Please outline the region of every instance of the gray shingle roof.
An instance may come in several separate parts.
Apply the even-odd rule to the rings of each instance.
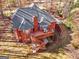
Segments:
[[[12,18],[13,24],[14,29],[15,28],[19,28],[23,30],[26,29],[33,28],[33,16],[37,16],[40,26],[42,27],[46,26],[45,27],[49,25],[51,23],[49,22],[55,21],[51,15],[50,15],[46,12],[40,9],[34,4],[32,7],[22,8],[17,9],[17,10],[14,14]]]

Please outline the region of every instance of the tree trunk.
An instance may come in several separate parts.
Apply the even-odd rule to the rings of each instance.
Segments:
[[[2,19],[4,15],[3,14],[2,5],[2,1],[0,0],[0,12]]]
[[[69,15],[70,9],[72,5],[74,0],[73,1],[71,0],[66,0],[64,5],[63,12],[64,17],[67,17]]]

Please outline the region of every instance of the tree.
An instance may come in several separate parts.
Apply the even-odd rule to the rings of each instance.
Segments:
[[[63,10],[62,9],[64,17],[67,17],[68,16],[72,6],[73,6],[74,2],[74,0],[65,0],[65,2]]]
[[[3,16],[2,4],[2,0],[0,0],[0,13],[3,19],[4,14]]]

